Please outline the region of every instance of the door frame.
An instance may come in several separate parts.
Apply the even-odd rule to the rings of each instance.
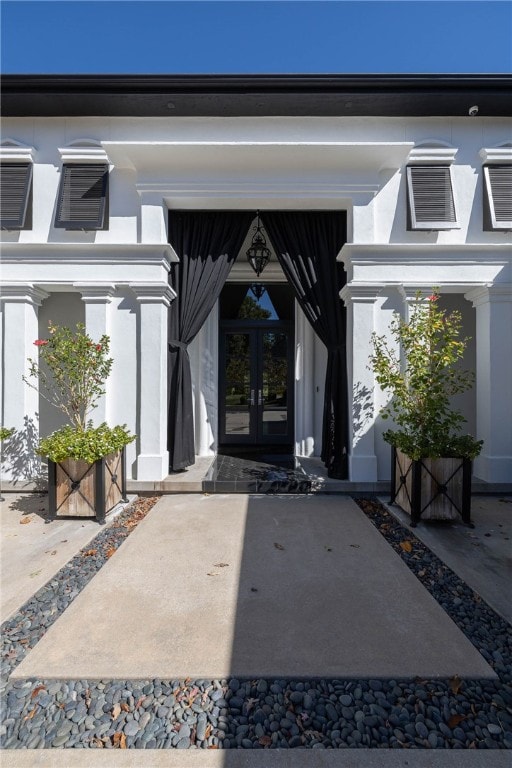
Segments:
[[[261,320],[233,319],[219,321],[219,363],[218,390],[218,445],[220,450],[224,446],[228,446],[231,450],[237,446],[241,448],[252,448],[259,451],[267,447],[290,446],[292,451],[295,438],[295,402],[294,369],[295,330],[293,322],[278,320]],[[225,405],[226,375],[225,357],[226,353],[226,332],[251,333],[258,339],[258,348],[250,359],[251,378],[256,376],[257,359],[255,355],[260,355],[259,342],[260,337],[254,331],[262,333],[275,331],[287,332],[289,339],[287,381],[287,407],[289,428],[286,435],[267,436],[263,439],[258,439],[258,434],[252,436],[254,412],[250,414],[250,434],[227,436],[224,431],[226,411]]]

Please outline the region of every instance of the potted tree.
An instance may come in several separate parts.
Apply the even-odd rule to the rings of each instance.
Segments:
[[[451,397],[472,387],[475,375],[459,366],[469,339],[462,337],[462,321],[459,311],[447,312],[439,307],[439,291],[435,289],[425,302],[417,292],[409,321],[405,321],[396,313],[390,325],[390,332],[394,345],[384,336],[372,335],[373,351],[370,357],[371,367],[382,390],[391,394],[391,401],[380,411],[383,419],[392,417],[397,428],[387,430],[382,437],[392,445],[392,478],[391,503],[397,502],[411,517],[411,526],[415,526],[420,519],[457,519],[459,515],[470,526],[471,482],[471,462],[481,451],[483,442],[461,432],[465,418],[451,403]]]
[[[128,432],[125,425],[109,428],[105,422],[95,428],[88,417],[105,391],[104,387],[114,361],[109,356],[110,338],[104,334],[97,343],[87,335],[83,324],[77,324],[76,330],[54,325],[50,322],[48,339],[38,339],[33,343],[39,348],[39,360],[29,359],[29,374],[24,381],[55,407],[65,414],[69,423],[39,441],[38,454],[48,459],[48,476],[49,510],[52,517],[61,516],[96,517],[100,522],[104,521],[106,513],[126,497],[125,446],[136,438]],[[28,379],[38,379],[38,386]]]

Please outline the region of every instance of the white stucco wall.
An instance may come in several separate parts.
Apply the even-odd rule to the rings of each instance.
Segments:
[[[167,242],[167,209],[230,209],[347,210],[349,240],[342,253],[350,290],[347,307],[356,344],[350,364],[352,389],[360,383],[372,390],[370,423],[360,427],[358,478],[372,480],[389,475],[387,448],[381,441],[382,424],[375,420],[381,398],[364,369],[369,329],[381,332],[392,310],[404,306],[399,289],[440,285],[446,303],[462,308],[470,336],[483,339],[497,330],[492,323],[508,322],[512,280],[510,233],[482,231],[482,160],[479,150],[510,143],[510,120],[498,118],[114,118],[5,118],[2,136],[34,148],[33,229],[2,233],[3,248],[2,283],[17,294],[16,303],[3,310],[4,360],[13,358],[13,347],[23,336],[24,352],[30,352],[34,322],[42,324],[49,306],[69,317],[79,314],[77,301],[85,301],[91,324],[107,323],[115,362],[103,411],[110,422],[128,424],[140,437],[128,450],[131,476],[157,480],[165,465],[163,421],[165,349],[163,321],[170,296],[165,293],[169,261],[175,257]],[[60,149],[85,138],[106,152],[110,164],[109,231],[87,232],[66,231],[53,226],[61,162]],[[452,171],[459,228],[437,232],[407,232],[405,168],[411,149],[428,142],[456,149]],[[461,404],[473,427],[499,437],[481,465],[482,478],[497,482],[512,474],[512,437],[494,411],[506,405],[510,373],[503,361],[512,356],[509,334],[493,341],[492,364],[486,366],[473,345],[467,355],[478,372],[477,394],[466,395]],[[203,454],[216,449],[216,321],[213,315],[191,348],[195,387],[194,406],[203,426],[196,433],[197,451]],[[313,426],[299,430],[297,451],[319,453],[325,352],[317,339],[307,366],[310,381],[297,385],[297,392],[312,402]],[[6,405],[14,408],[8,382],[4,381],[3,418],[18,423],[28,408],[26,398],[19,403],[20,414],[6,414]],[[472,291],[490,287],[487,298],[472,298]],[[23,368],[21,359],[4,369],[4,374]],[[141,361],[143,357],[156,367],[151,375]],[[88,298],[86,285],[96,287],[96,298]],[[23,299],[23,286],[31,286],[30,299]],[[352,446],[356,454],[359,437],[352,434]],[[505,383],[494,388],[494,379]]]

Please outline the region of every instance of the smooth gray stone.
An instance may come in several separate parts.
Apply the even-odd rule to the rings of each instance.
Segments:
[[[125,725],[124,730],[125,735],[130,736],[134,736],[140,731],[139,724],[134,720],[130,721]]]

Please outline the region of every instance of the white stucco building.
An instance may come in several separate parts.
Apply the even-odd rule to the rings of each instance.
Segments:
[[[272,259],[259,278],[275,306],[287,281],[265,222],[265,212],[330,212],[343,218],[346,235],[337,256],[346,272],[338,301],[346,319],[347,402],[342,416],[348,435],[348,481],[369,482],[389,479],[389,447],[383,441],[378,410],[384,401],[367,366],[372,332],[385,333],[394,310],[405,313],[417,290],[429,293],[434,285],[441,289],[443,305],[461,310],[470,343],[465,364],[476,371],[476,387],[461,400],[469,431],[485,443],[473,469],[476,478],[495,486],[512,482],[512,81],[509,76],[184,76],[7,76],[3,78],[1,314],[2,366],[1,416],[3,425],[16,427],[25,447],[5,461],[4,478],[21,481],[33,478],[37,465],[32,452],[38,434],[48,434],[58,423],[38,394],[21,383],[36,338],[44,337],[48,322],[70,325],[82,320],[93,337],[109,333],[114,364],[106,395],[93,418],[126,425],[139,436],[128,448],[128,472],[133,481],[160,481],[169,474],[168,417],[168,313],[178,291],[168,273],[180,254],[169,236],[169,223],[177,212],[219,211],[260,213]],[[291,310],[275,313],[287,328],[286,374],[274,392],[260,369],[262,328],[229,313],[232,300],[223,293],[189,346],[193,389],[195,454],[211,456],[224,447],[282,445],[300,457],[320,455],[327,351],[290,292]],[[236,332],[251,342],[246,396],[239,393],[229,371],[229,335]],[[225,285],[243,287],[241,298],[256,278],[245,256],[255,230],[250,225]],[[74,190],[73,172],[85,174],[82,190],[100,190],[82,216],[64,211],[66,194]]]

